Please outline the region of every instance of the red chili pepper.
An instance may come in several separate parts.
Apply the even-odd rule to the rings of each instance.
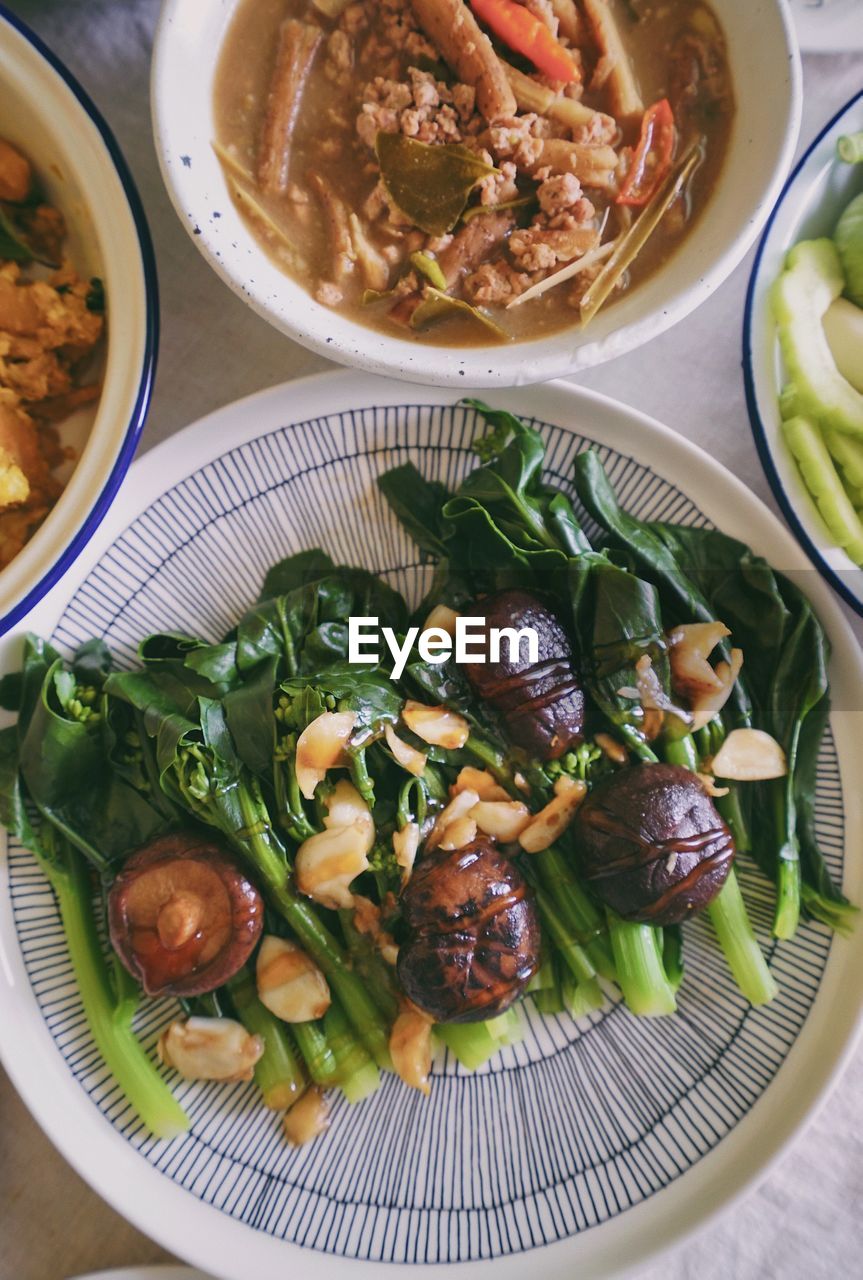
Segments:
[[[667,99],[662,99],[648,108],[644,113],[639,141],[629,170],[615,203],[638,207],[645,205],[658,189],[671,167],[676,134],[673,112]]]
[[[581,80],[580,68],[565,47],[559,43],[548,27],[527,8],[510,0],[469,0],[477,17],[489,27],[502,41],[534,63],[537,69],[555,81],[566,83]]]

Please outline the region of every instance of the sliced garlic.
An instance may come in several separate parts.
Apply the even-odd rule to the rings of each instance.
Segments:
[[[295,861],[295,878],[299,890],[323,905],[335,909],[350,907],[353,901],[349,886],[355,878],[368,868],[368,842],[366,829],[363,823],[358,822],[345,826],[331,828],[310,837],[299,846]]]
[[[448,826],[466,816],[479,801],[479,796],[477,792],[468,788],[456,794],[447,806],[438,814],[433,828],[427,840],[427,847],[430,851],[439,844]]]
[[[607,757],[614,763],[621,765],[626,764],[629,759],[627,749],[610,734],[603,732],[594,734],[594,742]]]
[[[477,833],[477,823],[469,816],[464,816],[447,825],[440,841],[440,847],[445,850],[455,850],[463,848],[475,840]]]
[[[450,794],[454,795],[461,791],[468,790],[476,791],[480,799],[484,801],[507,801],[511,798],[504,788],[498,784],[493,775],[487,770],[483,770],[470,766],[464,766],[458,774],[455,782],[450,789]]]
[[[690,700],[711,692],[720,692],[723,686],[721,678],[708,661],[709,656],[719,642],[732,633],[721,621],[680,625],[667,635],[672,681],[675,689]]]
[[[390,723],[385,726],[384,735],[387,743],[395,759],[404,769],[418,777],[422,775],[426,767],[427,756],[398,737]]]
[[[694,732],[706,726],[720,711],[730,696],[735,682],[743,665],[743,652],[735,647],[730,654],[730,663],[723,660],[716,664],[715,672],[721,683],[721,688],[713,692],[698,696],[691,701],[692,719],[690,729]]]
[[[335,909],[352,906],[353,898],[349,888],[352,881],[368,867],[368,854],[373,846],[375,834],[374,822],[368,806],[350,780],[342,779],[335,786],[328,802],[328,812],[324,822],[325,830],[308,838],[299,846],[294,865],[296,884],[301,891],[323,905]]]
[[[469,736],[469,725],[463,717],[443,706],[428,706],[409,699],[405,704],[402,713],[403,720],[413,732],[425,742],[448,749],[458,749],[464,746]]]
[[[431,1067],[431,1036],[432,1022],[426,1015],[414,1008],[409,1008],[398,1014],[390,1034],[389,1047],[394,1069],[403,1082],[428,1096],[430,1092],[429,1078]]]
[[[289,1110],[284,1121],[284,1130],[286,1138],[292,1145],[299,1146],[305,1144],[327,1130],[330,1124],[330,1114],[326,1097],[320,1087],[312,1085]]]
[[[562,776],[556,780],[554,797],[538,814],[534,816],[518,837],[521,847],[528,853],[540,852],[555,842],[572,821],[587,792],[587,785],[582,781]]]
[[[424,623],[423,630],[428,630],[434,628],[442,630],[454,638],[456,634],[456,629],[459,613],[446,605],[438,604],[431,610]]]
[[[420,835],[419,825],[415,822],[408,822],[404,828],[394,831],[392,838],[394,852],[397,864],[402,868],[402,882],[406,883],[411,874],[419,845]]]
[[[713,757],[711,768],[713,776],[734,781],[758,781],[784,777],[787,773],[787,763],[785,754],[779,743],[769,733],[753,728],[740,728],[729,733],[717,754]]]
[[[256,968],[257,989],[260,1000],[275,1016],[288,1023],[308,1022],[322,1017],[331,1004],[331,996],[326,978],[311,958],[296,943],[269,934],[263,940],[258,953]]]
[[[254,1067],[264,1052],[264,1041],[260,1036],[250,1035],[240,1023],[229,1018],[191,1017],[185,1020],[174,1020],[161,1036],[157,1048],[161,1062],[174,1068],[185,1078],[194,1080],[243,1081],[252,1079]]]
[[[374,843],[375,833],[374,821],[368,805],[352,782],[347,779],[341,779],[335,786],[327,802],[327,816],[323,819],[325,829],[335,829],[346,826],[357,825],[364,831],[366,840],[366,852],[370,851]]]
[[[297,742],[296,753],[296,775],[301,794],[307,799],[312,799],[317,785],[323,780],[329,768],[345,766],[346,762],[345,750],[356,721],[356,714],[351,711],[339,712],[323,712],[302,731]]]
[[[524,802],[508,800],[481,801],[471,809],[468,816],[474,821],[479,829],[487,835],[504,842],[515,841],[531,820],[530,812]]]

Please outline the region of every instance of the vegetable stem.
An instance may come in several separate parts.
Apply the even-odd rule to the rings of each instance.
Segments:
[[[609,930],[617,969],[617,980],[628,1008],[637,1016],[662,1016],[676,1012],[676,998],[663,966],[657,931],[648,925],[625,921],[608,909]]]
[[[389,1067],[388,1029],[382,1014],[370,997],[360,976],[349,969],[342,948],[310,906],[300,898],[289,882],[286,856],[271,830],[262,800],[257,802],[248,789],[241,784],[238,789],[241,808],[246,826],[244,835],[231,831],[226,832],[241,852],[251,859],[261,876],[271,900],[295,933],[303,946],[325,974],[343,1005],[347,1015],[377,1064],[384,1069]]]
[[[615,965],[608,940],[606,923],[601,913],[579,883],[559,848],[553,845],[533,856],[532,864],[546,893],[556,903],[562,917],[567,922],[574,937],[582,946],[595,971],[608,980],[615,979]]]
[[[82,856],[47,824],[42,831],[47,855],[38,858],[55,892],[86,1019],[101,1056],[125,1095],[147,1128],[159,1139],[170,1139],[186,1131],[190,1122],[133,1032],[131,1023],[138,1000],[126,998],[116,1005],[95,924],[88,871]]]
[[[714,928],[730,969],[741,992],[752,1005],[760,1005],[771,1001],[779,990],[770,972],[749,920],[733,867],[721,891],[708,907],[708,914]]]
[[[578,982],[592,981],[596,976],[596,970],[585,951],[572,935],[552,896],[541,888],[536,888],[535,893],[542,922],[555,946],[558,955]]]
[[[254,1068],[254,1077],[267,1107],[274,1110],[286,1110],[300,1097],[306,1087],[306,1077],[288,1028],[258,998],[254,980],[247,969],[239,971],[227,984],[236,1014],[249,1033],[261,1036],[265,1046],[264,1053]]]
[[[344,1012],[337,1002],[333,1002],[324,1017],[324,1031],[339,1071],[338,1083],[346,1099],[352,1103],[362,1101],[380,1086],[380,1075],[377,1067],[361,1042],[356,1039]]]
[[[310,1021],[292,1024],[293,1033],[311,1079],[316,1083],[324,1087],[332,1086],[339,1082],[341,1075],[339,1064],[329,1044],[321,1021]]]
[[[564,1007],[573,1019],[577,1019],[601,1008],[604,1002],[604,996],[596,978],[589,982],[577,983],[571,974],[567,973],[562,976],[561,991]]]

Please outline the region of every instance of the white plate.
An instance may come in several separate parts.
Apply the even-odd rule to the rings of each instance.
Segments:
[[[801,49],[806,52],[846,52],[863,49],[863,0],[791,0],[791,7]]]
[[[456,1275],[488,1277],[493,1253],[495,1280],[513,1280],[532,1267],[545,1277],[606,1276],[626,1270],[682,1238],[760,1177],[824,1095],[851,1046],[863,992],[863,929],[849,942],[807,923],[793,945],[767,939],[771,896],[744,865],[739,872],[783,994],[769,1007],[751,1011],[736,992],[702,921],[687,925],[687,974],[677,1018],[633,1020],[617,1002],[580,1023],[529,1016],[528,1038],[472,1077],[444,1059],[437,1064],[430,1101],[391,1079],[360,1108],[337,1107],[330,1133],[299,1152],[283,1146],[278,1117],[261,1109],[252,1085],[174,1084],[194,1120],[191,1134],[168,1144],[147,1139],[102,1067],[85,1031],[49,892],[27,856],[13,847],[0,877],[0,1046],[8,1072],[47,1134],[103,1197],[166,1247],[225,1280],[282,1280],[285,1275],[344,1280],[370,1274],[357,1260],[387,1261],[386,1275],[401,1280],[418,1260],[432,1277],[461,1257]],[[395,584],[417,588],[416,550],[381,504],[374,476],[407,456],[451,484],[470,466],[475,417],[448,393],[350,375],[330,375],[280,387],[224,408],[136,462],[123,494],[69,582],[31,617],[31,627],[65,644],[104,628],[124,655],[141,632],[170,623],[219,634],[255,592],[265,566],[290,550],[321,542],[336,556],[389,572]],[[859,849],[863,798],[859,767],[861,656],[836,603],[784,528],[741,483],[682,438],[626,407],[567,385],[494,395],[495,402],[546,423],[549,470],[565,484],[575,450],[596,439],[624,501],[638,513],[682,520],[713,519],[787,571],[799,571],[833,641],[834,717],[818,783],[821,836],[835,870],[841,870],[843,814],[849,849]],[[857,856],[844,867],[845,892],[863,901],[863,866]],[[149,1004],[140,1031],[150,1045],[168,1007]]]
[[[863,571],[833,542],[782,438],[778,398],[783,382],[782,362],[769,302],[769,290],[780,272],[788,250],[799,240],[832,234],[840,214],[855,194],[863,190],[863,165],[845,165],[836,159],[837,137],[863,129],[863,91],[831,119],[800,159],[769,219],[753,265],[746,301],[743,341],[744,372],[748,407],[755,440],[767,478],[788,522],[823,575],[857,612],[863,614]]]

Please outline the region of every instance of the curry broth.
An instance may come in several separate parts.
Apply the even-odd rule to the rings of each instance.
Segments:
[[[356,69],[349,92],[324,74],[324,49],[320,50],[305,83],[290,150],[290,179],[309,198],[305,207],[283,196],[266,196],[254,187],[256,155],[264,119],[280,24],[289,17],[316,22],[328,33],[335,27],[308,0],[240,0],[224,41],[214,85],[216,140],[237,205],[270,258],[313,293],[319,283],[328,279],[333,251],[327,223],[308,187],[307,175],[313,171],[326,181],[350,210],[359,214],[379,180],[374,156],[355,128],[368,71]],[[681,198],[668,212],[606,305],[663,267],[707,203],[721,173],[733,122],[733,101],[723,42],[720,57],[726,93],[721,105],[695,106],[688,131],[678,138],[676,154],[697,134],[703,139],[702,154]],[[609,0],[622,31],[645,105],[668,96],[671,67],[669,52],[691,18],[693,7],[704,11],[719,34],[718,24],[709,7],[678,0],[642,4],[635,0]],[[408,340],[450,346],[497,345],[497,340],[472,317],[453,316],[420,331],[393,322],[388,301],[363,303],[364,285],[358,273],[335,308],[360,323]],[[566,283],[511,309],[493,305],[482,308],[503,326],[511,340],[537,339],[580,322],[578,308],[567,299],[571,288]],[[617,145],[634,147],[639,140],[639,120],[621,126]],[[582,101],[597,110],[607,110],[604,92],[585,89]],[[372,241],[376,241],[375,227],[363,224]],[[406,265],[394,263],[392,278]]]

